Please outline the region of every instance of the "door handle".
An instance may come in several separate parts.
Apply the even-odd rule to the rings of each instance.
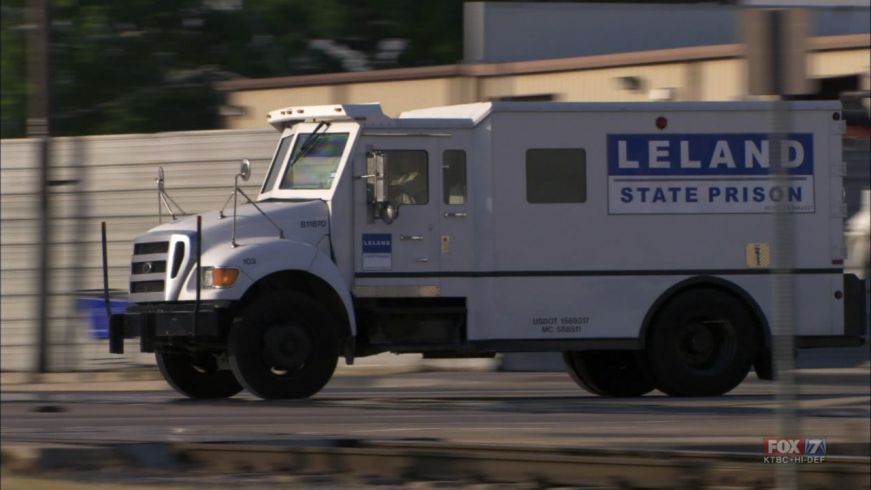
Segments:
[[[416,262],[422,263],[426,263],[429,262],[429,258],[427,257],[418,257],[417,259],[416,257]]]
[[[468,212],[445,212],[443,217],[449,218],[453,217],[458,218],[464,218],[468,216]]]
[[[403,241],[423,241],[425,238],[421,235],[400,235],[400,240]]]

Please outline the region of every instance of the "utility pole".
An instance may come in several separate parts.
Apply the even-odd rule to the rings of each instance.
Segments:
[[[26,15],[28,27],[27,50],[27,73],[28,101],[27,136],[37,142],[39,159],[39,204],[38,208],[39,240],[36,313],[37,325],[37,355],[36,370],[41,373],[48,372],[49,296],[49,243],[50,239],[48,182],[49,178],[50,147],[49,24],[48,0],[28,0]]]
[[[770,148],[770,168],[777,186],[784,187],[789,183],[789,172],[781,163],[789,157],[784,152],[782,142],[789,137],[792,125],[789,103],[783,100],[783,96],[807,93],[809,86],[806,71],[806,40],[809,33],[808,11],[799,9],[786,10],[748,9],[742,15],[746,52],[749,94],[772,97]],[[801,432],[800,419],[797,408],[799,390],[795,377],[794,277],[792,271],[796,238],[794,218],[788,210],[779,209],[773,214],[772,275],[773,310],[772,315],[772,357],[777,380],[778,420],[780,438],[799,438]],[[776,488],[786,490],[799,489],[798,472],[793,464],[781,464],[776,467]]]

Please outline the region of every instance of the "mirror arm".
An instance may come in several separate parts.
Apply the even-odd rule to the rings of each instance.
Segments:
[[[246,181],[245,176],[240,173],[234,177],[234,190],[232,194],[225,203],[225,207],[231,197],[233,201],[233,220],[231,242],[231,247],[233,248],[237,247],[236,236],[237,211],[238,207],[237,202],[237,197],[240,193],[249,203],[253,205],[258,212],[278,231],[278,239],[284,239],[285,235],[283,229],[270,218],[238,185],[238,180],[240,176]],[[218,214],[223,218],[223,208]]]
[[[234,178],[234,190],[232,195],[233,199],[233,221],[232,226],[231,247],[234,248],[238,246],[236,242],[236,235],[237,213],[237,196],[240,191],[238,184],[239,175],[237,174]]]
[[[248,202],[254,206],[260,213],[264,217],[275,227],[279,234],[278,237],[284,240],[285,236],[283,229],[277,224],[254,202],[242,189],[238,189],[238,192],[244,196]]]
[[[159,206],[159,223],[162,224],[162,214],[163,208],[167,208],[166,209],[174,221],[176,217],[171,207],[168,203],[164,192],[159,192],[159,199],[161,206]]]
[[[158,195],[158,211],[159,223],[162,224],[162,213],[164,206],[174,221],[177,219],[176,213],[173,209],[173,205],[179,211],[180,216],[186,216],[187,214],[180,205],[169,196],[165,189],[164,181],[165,181],[163,168],[159,166],[158,174],[158,178],[154,180],[157,185]]]
[[[234,190],[227,198],[219,211],[219,219],[223,219],[227,217],[224,213],[224,211],[229,203],[232,198],[233,200],[233,198],[235,194],[235,188]]]
[[[243,159],[239,173],[234,178],[234,190],[228,198],[227,198],[219,211],[219,218],[221,219],[225,218],[224,211],[231,199],[234,199],[234,208],[235,206],[235,198],[238,187],[238,178],[242,177],[243,181],[247,181],[250,177],[250,161],[247,159]],[[235,209],[234,214],[235,216]]]

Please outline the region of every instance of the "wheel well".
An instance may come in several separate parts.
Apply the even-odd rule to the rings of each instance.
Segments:
[[[705,288],[718,290],[730,296],[744,305],[748,308],[755,320],[756,339],[760,348],[754,364],[761,379],[771,379],[771,333],[769,324],[765,315],[759,305],[745,290],[733,283],[720,278],[709,276],[698,276],[677,283],[664,292],[653,304],[646,314],[642,325],[639,339],[642,345],[646,345],[650,332],[650,328],[655,322],[657,317],[667,303],[678,295],[693,289]]]
[[[322,304],[340,325],[342,337],[351,337],[350,322],[345,306],[337,292],[327,283],[322,279],[306,271],[292,270],[286,270],[272,273],[258,280],[246,291],[241,300],[241,304],[246,304],[262,292],[280,289],[296,291],[306,294]]]

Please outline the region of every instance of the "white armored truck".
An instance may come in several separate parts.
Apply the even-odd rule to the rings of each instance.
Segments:
[[[753,368],[762,379],[772,379],[771,353],[776,279],[791,273],[794,296],[794,332],[797,347],[861,345],[865,333],[864,284],[844,271],[841,105],[833,102],[790,102],[791,130],[772,136],[772,105],[761,102],[695,103],[509,103],[492,102],[418,110],[387,118],[377,104],[289,107],[269,113],[269,122],[281,135],[259,196],[248,201],[236,187],[233,211],[209,212],[163,224],[135,239],[128,311],[110,318],[110,351],[122,354],[125,338],[140,337],[140,350],[155,353],[161,373],[176,390],[190,397],[229,397],[245,389],[265,399],[309,397],[330,380],[338,361],[385,352],[422,353],[424,357],[484,357],[506,352],[562,352],[569,374],[584,388],[599,395],[638,396],[656,389],[671,395],[720,395],[736,387]],[[794,230],[790,249],[779,247],[773,229],[785,212]],[[245,161],[238,178],[246,179],[251,169]]]

